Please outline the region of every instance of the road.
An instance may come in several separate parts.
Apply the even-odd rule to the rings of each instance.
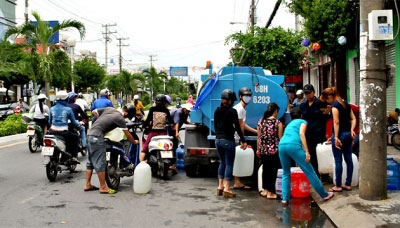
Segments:
[[[104,195],[97,192],[84,192],[83,188],[85,180],[85,163],[86,157],[79,157],[82,162],[75,173],[64,172],[58,175],[56,182],[51,183],[46,179],[45,169],[42,165],[42,157],[39,152],[32,154],[28,151],[27,140],[9,145],[0,145],[0,227],[129,227],[291,227],[305,222],[290,221],[297,216],[293,214],[296,209],[292,207],[292,216],[289,209],[283,210],[279,202],[260,197],[256,191],[237,191],[237,197],[232,199],[225,199],[215,195],[217,180],[210,177],[188,178],[182,171],[167,181],[153,178],[151,192],[145,195],[134,194],[132,188],[133,177],[126,177],[122,179],[118,194],[112,195]],[[301,213],[313,214],[312,221],[304,221],[312,225],[317,219],[319,224],[326,227],[332,227],[324,215],[319,214],[318,210],[310,210],[309,204],[302,207]],[[97,175],[93,175],[93,184],[98,186]]]

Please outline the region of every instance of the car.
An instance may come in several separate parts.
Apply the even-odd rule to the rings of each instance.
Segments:
[[[14,114],[14,111],[12,107],[10,106],[13,104],[0,104],[0,120],[4,120],[9,116]]]

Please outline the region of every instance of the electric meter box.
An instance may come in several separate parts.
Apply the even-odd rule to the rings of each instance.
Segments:
[[[392,10],[373,10],[368,14],[369,34],[369,40],[371,41],[388,40],[393,40],[393,14]]]

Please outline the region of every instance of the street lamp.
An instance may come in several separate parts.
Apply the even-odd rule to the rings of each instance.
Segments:
[[[76,45],[76,40],[73,38],[68,38],[66,42],[66,44],[68,48],[68,52],[71,59],[71,69],[73,72],[74,58],[74,48]],[[71,91],[74,92],[74,84],[72,74],[71,77]]]

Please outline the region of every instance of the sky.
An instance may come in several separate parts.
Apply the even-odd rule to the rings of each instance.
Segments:
[[[156,55],[154,66],[167,69],[172,66],[204,67],[207,60],[211,60],[215,66],[223,66],[230,62],[229,50],[233,45],[225,45],[225,38],[232,33],[240,31],[246,32],[251,0],[123,0],[116,0],[110,1],[97,0],[29,0],[29,12],[36,10],[44,20],[58,20],[73,19],[81,21],[86,27],[86,37],[81,41],[78,32],[73,30],[62,33],[77,40],[75,53],[79,53],[79,50],[89,50],[97,53],[97,60],[103,64],[105,60],[105,45],[103,33],[105,31],[102,25],[115,23],[118,25],[110,27],[110,31],[117,32],[110,35],[111,40],[108,44],[109,58],[114,60],[115,65],[108,64],[110,69],[117,69],[119,51],[116,38],[130,38],[122,42],[128,47],[122,47],[123,64],[128,70],[136,65],[149,64],[149,55]],[[275,4],[276,0],[255,0],[257,4],[257,26],[265,26]],[[272,27],[280,26],[293,29],[295,25],[294,15],[290,14],[282,3],[280,8],[272,23]],[[17,0],[16,16],[18,24],[23,23],[25,8],[24,4],[25,0]],[[231,22],[239,22],[232,26]],[[33,20],[31,14],[28,19]]]

